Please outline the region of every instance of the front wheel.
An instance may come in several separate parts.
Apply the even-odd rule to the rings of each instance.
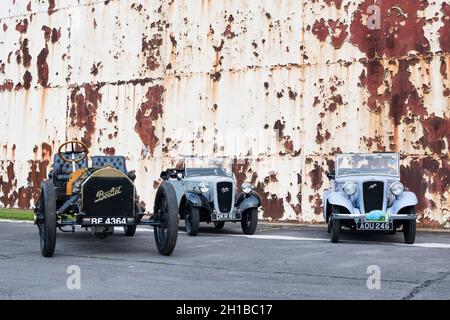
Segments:
[[[241,222],[241,226],[244,234],[251,235],[255,233],[257,227],[258,217],[258,212],[257,208],[253,208],[245,211],[243,215],[243,218]]]
[[[331,235],[330,239],[332,243],[338,243],[340,238],[340,220],[336,219],[335,220],[332,216],[330,219],[330,231]]]
[[[214,222],[214,225],[216,229],[220,230],[224,228],[225,222],[226,221],[218,221]]]
[[[128,225],[123,227],[124,228],[124,232],[125,236],[130,237],[134,236],[136,231],[137,226],[135,225]]]
[[[173,251],[176,245],[177,240],[179,219],[178,216],[178,209],[176,195],[174,188],[169,182],[163,182],[158,189],[155,197],[154,214],[159,223],[160,224],[154,227],[154,236],[158,251],[162,255],[170,255]]]
[[[403,223],[403,229],[404,239],[406,244],[414,244],[416,235],[416,220],[408,220]]]
[[[199,229],[200,217],[199,208],[188,206],[185,215],[185,225],[187,233],[190,236],[196,236],[198,233]]]
[[[56,226],[57,222],[56,211],[56,192],[52,181],[48,180],[41,183],[41,197],[39,203],[39,208],[37,214],[37,225],[39,230],[40,242],[40,248],[42,256],[47,257],[53,256],[55,250],[56,242]]]

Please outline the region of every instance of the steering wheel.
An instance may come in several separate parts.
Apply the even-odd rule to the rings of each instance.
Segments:
[[[69,162],[74,164],[83,160],[87,157],[88,153],[88,148],[86,144],[80,141],[75,140],[71,140],[64,143],[58,148],[58,154],[60,158],[61,159],[66,162]],[[71,158],[67,158],[62,151],[65,147],[70,144],[71,146],[71,151],[67,152],[68,151],[65,152],[71,156]],[[75,145],[77,145],[81,146],[81,150],[79,151],[75,150]],[[76,154],[82,154],[82,156],[78,158],[74,158]]]

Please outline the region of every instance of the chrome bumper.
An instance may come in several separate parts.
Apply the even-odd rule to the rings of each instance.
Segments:
[[[356,222],[372,222],[366,220],[366,214],[332,214],[332,215],[334,219],[345,220],[353,220]],[[416,214],[399,214],[401,215],[395,214],[388,214],[388,219],[389,221],[400,220],[416,220],[417,216]]]

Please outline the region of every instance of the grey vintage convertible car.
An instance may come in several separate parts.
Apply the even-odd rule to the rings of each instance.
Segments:
[[[393,234],[401,226],[406,244],[414,244],[416,232],[416,214],[415,207],[418,202],[416,195],[412,192],[407,190],[400,181],[399,162],[399,153],[374,153],[372,154],[337,154],[335,162],[335,171],[327,174],[330,181],[330,188],[324,192],[323,200],[324,208],[323,215],[328,224],[328,231],[331,235],[331,242],[339,242],[341,226],[351,230],[382,231]]]
[[[183,162],[183,168],[165,170],[160,174],[163,180],[173,185],[176,193],[180,219],[184,219],[187,233],[192,236],[197,235],[200,222],[213,222],[216,229],[223,229],[225,222],[241,222],[243,233],[251,235],[256,231],[258,216],[258,208],[261,203],[259,195],[253,189],[252,185],[244,182],[241,187],[242,191],[237,197],[236,183],[232,171],[232,159],[225,157],[210,158],[186,156]]]

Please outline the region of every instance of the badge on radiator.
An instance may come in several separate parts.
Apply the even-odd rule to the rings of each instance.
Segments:
[[[95,203],[100,202],[104,200],[115,196],[122,193],[121,189],[122,187],[123,186],[119,186],[117,187],[113,187],[109,190],[107,191],[99,190],[96,195]]]

